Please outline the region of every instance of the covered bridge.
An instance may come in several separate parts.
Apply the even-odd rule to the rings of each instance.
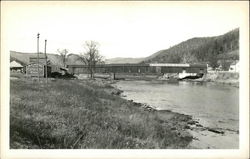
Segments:
[[[207,65],[205,64],[182,64],[166,63],[162,63],[160,64],[106,64],[96,65],[95,68],[95,73],[139,73],[150,74],[175,73],[180,73],[184,72],[191,73],[206,73],[207,71]],[[83,74],[88,73],[88,66],[86,65],[67,65],[67,66],[69,73],[78,74]]]

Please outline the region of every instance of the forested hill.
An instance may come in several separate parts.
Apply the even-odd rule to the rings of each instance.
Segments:
[[[218,66],[219,62],[224,61],[231,61],[239,59],[239,29],[237,28],[223,35],[214,37],[209,37],[193,38],[176,45],[168,49],[159,51],[148,57],[142,62],[146,63],[209,63],[213,67]]]
[[[114,58],[106,59],[105,62],[107,64],[112,64],[127,63],[125,64],[132,63],[139,63],[145,59],[143,58],[131,58],[117,57],[119,58]]]

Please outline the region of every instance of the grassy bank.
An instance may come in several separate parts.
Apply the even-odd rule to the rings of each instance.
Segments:
[[[39,83],[31,79],[19,78],[10,80],[10,148],[32,148],[61,149],[72,148],[76,149],[85,148],[108,148],[112,149],[129,148],[186,148],[192,139],[192,137],[185,129],[189,126],[186,124],[192,120],[190,116],[188,116],[168,111],[147,111],[133,102],[124,100],[118,96],[114,95],[116,90],[109,85],[99,81],[75,80],[60,80],[50,81],[47,85],[43,82]]]

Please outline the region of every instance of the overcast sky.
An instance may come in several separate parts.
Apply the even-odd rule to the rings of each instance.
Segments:
[[[223,34],[240,26],[244,9],[247,3],[245,2],[222,1],[218,2],[185,2],[160,2],[118,2],[114,1],[110,2],[86,2],[82,1],[76,2],[59,1],[51,2],[44,2],[34,1],[26,2],[4,1],[2,3],[1,13],[2,29],[5,43],[5,47],[11,50],[25,52],[36,52],[37,48],[36,36],[39,31],[40,35],[40,51],[44,52],[44,40],[48,39],[47,52],[55,53],[57,49],[68,49],[70,53],[74,53],[78,54],[83,51],[83,44],[85,40],[94,40],[100,42],[100,53],[107,58],[118,57],[146,57],[162,49],[166,49],[174,45],[193,37],[214,36]]]

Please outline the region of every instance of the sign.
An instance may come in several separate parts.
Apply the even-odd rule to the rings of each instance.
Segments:
[[[44,65],[40,64],[31,64],[27,66],[26,67],[26,74],[32,76],[38,76],[38,66],[39,68],[39,75],[40,77],[44,77]]]
[[[39,63],[44,64],[42,65],[46,65],[46,58],[44,57],[39,57]],[[29,62],[30,64],[35,63],[37,63],[37,58],[35,57],[30,57]]]

